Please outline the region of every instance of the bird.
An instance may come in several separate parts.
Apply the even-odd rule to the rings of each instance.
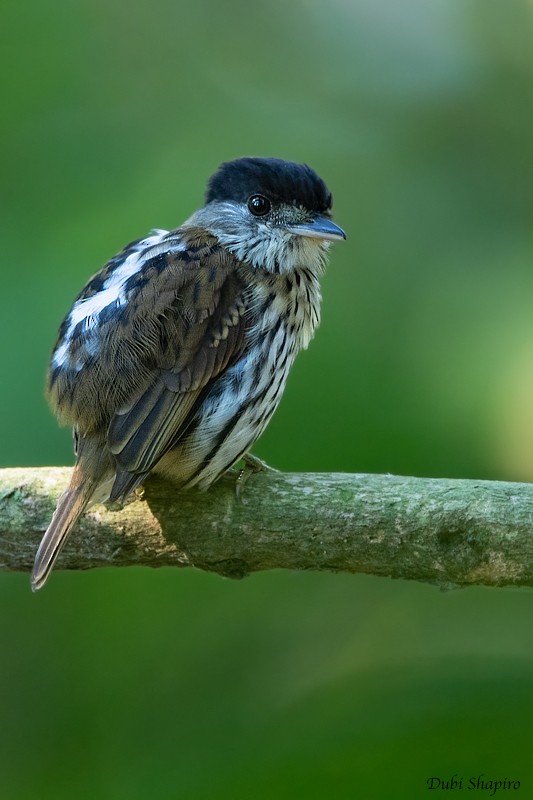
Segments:
[[[182,489],[194,486],[205,490],[249,451],[276,411],[297,353],[308,346],[320,321],[321,292],[320,281],[332,241],[346,239],[343,229],[331,220],[332,196],[323,180],[307,165],[274,158],[244,157],[222,163],[207,183],[204,205],[175,230],[153,230],[144,238],[131,242],[87,282],[60,326],[47,375],[47,398],[59,422],[73,428],[75,464],[67,490],[62,494],[36,554],[31,580],[34,592],[44,586],[59,553],[81,513],[96,502],[125,502],[151,472],[166,476]]]

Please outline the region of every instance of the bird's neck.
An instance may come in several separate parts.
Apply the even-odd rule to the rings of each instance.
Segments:
[[[283,228],[270,225],[260,220],[250,221],[243,220],[243,210],[230,204],[218,204],[213,207],[207,206],[199,210],[182,225],[182,231],[191,228],[202,228],[217,239],[220,244],[235,256],[238,261],[252,265],[255,269],[277,275],[285,275],[304,265],[314,273],[319,274],[323,271],[327,258],[327,253],[331,242],[325,240],[292,234]]]

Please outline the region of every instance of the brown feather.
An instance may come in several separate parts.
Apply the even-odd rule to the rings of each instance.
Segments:
[[[143,281],[137,287],[134,283],[128,303],[107,320],[100,315],[99,335],[102,345],[96,358],[90,359],[84,356],[82,370],[62,369],[56,376],[51,368],[49,375],[49,400],[60,420],[66,424],[77,424],[84,435],[97,430],[121,408],[150,387],[164,368],[179,372],[193,362],[210,325],[220,323],[214,314],[220,306],[243,290],[244,283],[238,276],[235,258],[220,246],[213,236],[193,227],[168,234],[169,252],[160,254],[157,266],[143,267]],[[73,364],[83,355],[84,331],[69,344],[69,361]],[[91,278],[78,300],[93,296],[95,278]],[[188,248],[185,254],[176,248],[176,240]],[[100,273],[104,278],[108,271],[108,266]]]
[[[157,463],[170,447],[176,446],[188,428],[193,415],[207,388],[233,363],[242,355],[246,330],[250,323],[245,301],[243,280],[234,269],[228,269],[226,253],[216,246],[197,267],[194,280],[180,282],[181,292],[166,311],[164,321],[167,346],[164,355],[153,368],[150,380],[134,403],[117,410],[111,418],[107,432],[107,446],[116,459],[117,479],[112,490],[110,499],[115,500],[125,496]],[[174,272],[179,266],[179,253],[173,260]],[[175,357],[170,365],[172,352]]]
[[[77,459],[68,488],[60,497],[51,521],[42,539],[36,556],[31,579],[32,591],[40,589],[46,581],[63,546],[74,525],[89,503],[100,485],[109,475],[111,470],[109,457],[101,441],[84,439],[80,437],[77,440]]]

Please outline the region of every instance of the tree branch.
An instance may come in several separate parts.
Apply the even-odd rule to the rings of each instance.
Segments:
[[[178,493],[172,484],[155,478],[147,481],[144,498],[114,512],[100,505],[83,515],[58,560],[59,568],[82,569],[103,566],[192,566],[238,579],[254,571],[278,568],[297,570],[342,571],[425,581],[443,586],[464,586],[473,584],[533,586],[533,486],[527,484],[372,475],[328,474],[287,474],[267,472],[251,476],[240,500],[236,497],[234,476],[227,476],[203,495],[195,491]],[[21,468],[0,470],[0,570],[30,571],[37,545],[51,517],[58,496],[68,483],[68,468]]]

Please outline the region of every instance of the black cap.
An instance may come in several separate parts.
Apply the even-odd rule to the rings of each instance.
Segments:
[[[273,158],[252,158],[247,157],[223,163],[208,182],[205,200],[207,204],[214,201],[231,201],[245,203],[252,194],[263,194],[275,204],[282,203],[299,205],[314,213],[328,213],[332,205],[332,196],[322,179],[308,165],[295,163]]]

